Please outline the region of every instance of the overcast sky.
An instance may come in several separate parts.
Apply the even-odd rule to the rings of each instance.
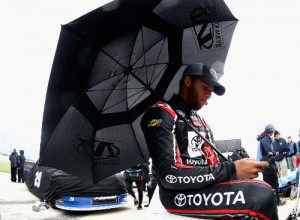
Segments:
[[[285,139],[290,134],[297,142],[300,119],[297,103],[300,94],[299,55],[300,46],[299,41],[300,37],[299,26],[300,17],[299,13],[300,5],[300,0],[228,0],[225,1],[239,21],[235,31],[225,66],[225,73],[221,80],[227,90],[224,96],[220,97],[214,96],[206,107],[200,112],[210,124],[215,134],[215,139],[226,139],[241,138],[244,146],[251,152],[256,152],[256,135],[263,131],[264,126],[272,122]],[[1,0],[0,6],[1,44],[0,54],[1,58],[0,73],[0,98],[1,102],[0,115],[0,131],[26,140],[26,148],[33,148],[39,151],[42,119],[46,90],[53,59],[60,31],[60,25],[67,23],[107,2],[99,0],[80,1],[76,0],[53,0],[49,1],[31,0]]]

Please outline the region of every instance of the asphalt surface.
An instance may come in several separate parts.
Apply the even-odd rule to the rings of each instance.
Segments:
[[[141,210],[137,210],[133,203],[132,197],[128,195],[128,204],[124,207],[107,210],[103,210],[90,212],[73,212],[50,208],[48,209],[43,209],[37,212],[33,211],[32,207],[38,199],[37,197],[30,193],[25,184],[19,183],[12,183],[10,180],[10,174],[0,172],[0,220],[49,220],[55,219],[62,220],[75,219],[86,220],[99,219],[99,218],[107,220],[114,219],[123,219],[154,220],[177,219],[179,220],[194,219],[194,218],[178,216],[167,213],[162,206],[159,200],[157,192],[155,193],[149,208],[142,207],[144,208]],[[286,205],[278,207],[280,220],[286,219],[296,205],[297,199],[290,200],[289,198],[282,198],[286,201]],[[143,205],[148,203],[148,198],[145,193]]]

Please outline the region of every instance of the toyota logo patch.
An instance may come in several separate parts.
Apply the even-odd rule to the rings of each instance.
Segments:
[[[168,183],[176,183],[177,181],[177,180],[176,176],[172,175],[167,175],[165,178]]]
[[[178,194],[174,199],[175,206],[176,205],[180,207],[184,206],[186,203],[186,199],[187,201],[186,196],[187,195],[182,194]]]

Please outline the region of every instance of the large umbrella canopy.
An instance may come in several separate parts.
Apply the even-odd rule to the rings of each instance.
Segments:
[[[141,116],[146,109],[162,98],[168,98],[178,90],[178,84],[184,65],[191,63],[201,62],[215,69],[219,77],[222,77],[224,65],[237,20],[230,11],[223,0],[121,0],[111,2],[67,24],[62,27],[49,82],[44,111],[40,152],[40,165],[54,167],[84,179],[95,182],[131,166],[149,160],[149,155],[139,124]]]

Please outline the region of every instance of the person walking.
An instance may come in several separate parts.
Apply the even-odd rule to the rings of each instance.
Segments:
[[[18,182],[22,182],[22,183],[26,182],[24,180],[24,174],[23,176],[24,171],[26,158],[24,154],[24,150],[20,150],[19,153],[20,153],[19,158],[18,176]]]
[[[126,187],[128,191],[128,192],[134,199],[134,205],[137,205],[137,209],[140,210],[142,209],[143,196],[144,182],[144,176],[142,166],[142,164],[139,164],[135,166],[125,170],[124,174],[126,182]],[[138,195],[138,201],[135,194],[133,190],[133,183],[135,183],[137,187]]]
[[[275,153],[275,161],[278,173],[278,178],[287,176],[287,162],[286,157],[288,156],[289,152],[289,148],[285,139],[281,137],[281,135],[279,131],[277,129],[274,133],[274,139],[272,143]]]
[[[12,182],[16,182],[17,170],[19,166],[19,157],[17,152],[16,149],[13,149],[13,152],[11,153],[9,157],[11,169],[11,180]]]
[[[152,175],[149,182],[148,181],[147,190],[148,195],[149,201],[148,199],[148,204],[144,205],[144,207],[149,207],[151,201],[155,191],[157,184],[156,174],[153,165],[151,171]]]
[[[291,136],[289,136],[287,137],[288,143],[287,143],[289,147],[289,153],[287,157],[288,163],[289,163],[290,171],[292,171],[296,170],[297,166],[296,168],[296,158],[297,148],[297,144],[293,141]]]
[[[158,103],[146,111],[141,120],[141,127],[144,134],[155,171],[159,190],[160,201],[166,210],[171,213],[186,216],[191,216],[199,218],[224,219],[230,218],[235,219],[257,218],[277,220],[278,216],[275,194],[269,184],[255,179],[269,164],[265,161],[258,161],[248,158],[243,158],[234,162],[219,158],[216,152],[208,142],[215,143],[210,125],[199,114],[199,110],[206,106],[213,92],[221,97],[225,92],[225,87],[218,82],[217,74],[215,70],[201,63],[187,65],[184,71],[179,86],[179,94],[174,94],[170,101]],[[202,134],[205,139],[197,134]]]
[[[150,166],[149,168],[150,162],[148,161],[144,163],[141,166],[143,173],[143,191],[146,192],[147,192],[147,184],[150,180],[149,171],[150,173]]]
[[[270,184],[274,191],[275,191],[277,203],[278,207],[286,204],[286,202],[280,199],[279,192],[279,187],[277,170],[275,161],[274,156],[274,150],[272,144],[272,138],[273,134],[275,131],[275,127],[271,124],[270,124],[266,126],[264,130],[257,138],[258,143],[257,158],[258,161],[268,161],[269,165],[268,167],[264,168],[263,173],[262,171],[263,180],[269,184]]]

